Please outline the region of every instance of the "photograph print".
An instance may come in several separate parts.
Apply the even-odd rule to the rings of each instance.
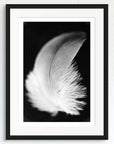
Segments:
[[[38,22],[31,22],[23,22],[23,26],[24,30],[23,32],[24,44],[24,78],[24,95],[23,97],[24,101],[23,106],[24,104],[24,110],[23,121],[26,122],[91,122],[90,109],[90,98],[91,100],[90,91],[90,22],[87,21],[83,22]]]
[[[108,5],[104,4],[82,5],[63,5],[37,5],[39,4],[31,5],[20,5],[8,4],[6,7],[6,139],[9,140],[73,140],[108,140]]]

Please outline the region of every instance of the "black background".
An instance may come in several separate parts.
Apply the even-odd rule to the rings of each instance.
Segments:
[[[75,60],[77,64],[82,77],[83,77],[82,84],[87,87],[87,97],[84,99],[83,100],[88,104],[85,106],[83,111],[80,111],[80,115],[76,116],[72,116],[63,112],[59,112],[55,117],[52,117],[49,113],[41,111],[40,111],[37,109],[32,107],[31,103],[28,102],[27,92],[25,86],[24,89],[24,119],[22,119],[26,122],[74,122],[89,122],[90,120],[90,23],[88,22],[24,22],[24,84],[27,75],[33,68],[35,59],[39,51],[45,43],[49,41],[51,39],[60,34],[68,32],[81,31],[86,32],[87,36],[87,40],[84,43],[80,50],[76,56],[74,60],[75,63]]]

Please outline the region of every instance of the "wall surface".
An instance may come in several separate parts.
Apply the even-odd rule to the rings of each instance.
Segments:
[[[77,144],[75,143],[82,144],[113,144],[114,140],[114,113],[113,108],[114,110],[114,103],[113,105],[114,99],[114,57],[114,26],[114,1],[112,0],[54,0],[56,1],[52,0],[0,0],[0,144],[36,144],[34,143],[44,144],[53,143],[58,144],[56,143],[63,144],[69,144],[67,143],[73,144]],[[35,140],[33,141],[29,140],[21,141],[23,140],[17,141],[13,140],[7,141],[5,139],[5,91],[6,93],[5,84],[5,44],[6,46],[5,37],[5,32],[6,34],[5,25],[5,4],[58,4],[56,3],[61,4],[109,4],[109,140],[100,140],[102,141],[96,140],[98,141],[92,140],[86,140],[80,141],[82,140],[72,141],[74,140],[70,141],[40,141]]]

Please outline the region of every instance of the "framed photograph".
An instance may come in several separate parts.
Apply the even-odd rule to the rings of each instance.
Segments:
[[[65,139],[69,140],[82,139],[108,139],[108,4],[103,4],[101,5],[6,5],[6,139],[40,139],[44,140],[51,139]]]

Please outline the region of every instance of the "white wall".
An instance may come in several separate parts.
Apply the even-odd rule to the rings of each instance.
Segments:
[[[113,144],[114,140],[114,111],[113,113],[114,106],[113,101],[114,103],[114,27],[113,29],[114,23],[114,1],[112,0],[0,0],[0,144],[23,144],[33,144],[38,143],[40,144],[49,143],[69,144],[67,143],[74,144],[76,143],[81,144],[107,144]],[[107,141],[103,140],[99,141],[91,140],[87,141],[83,140],[84,141],[79,140],[75,141],[52,141],[41,141],[35,140],[33,141],[29,140],[21,141],[23,140],[17,141],[13,140],[7,141],[5,139],[5,91],[6,93],[5,84],[5,44],[6,46],[5,39],[5,32],[6,34],[5,25],[5,4],[44,4],[42,3],[47,4],[57,4],[55,3],[62,4],[68,3],[71,4],[95,4],[93,3],[100,4],[105,4],[105,3],[109,4],[109,140]]]

